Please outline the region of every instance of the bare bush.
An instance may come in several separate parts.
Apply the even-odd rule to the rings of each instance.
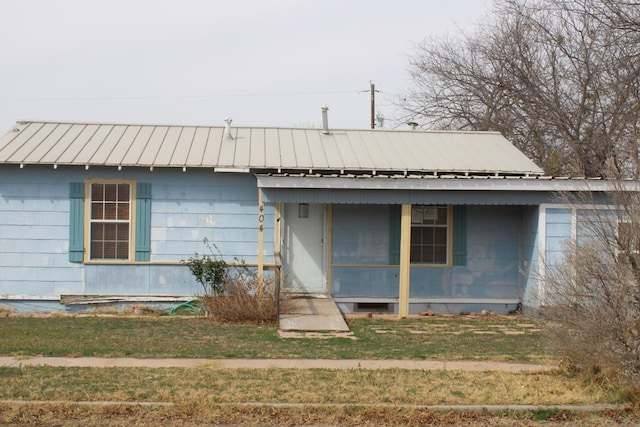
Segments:
[[[216,320],[223,322],[271,324],[277,323],[277,305],[275,284],[274,280],[260,280],[255,274],[245,267],[240,267],[236,274],[231,274],[225,284],[225,293],[215,293],[203,295],[200,298],[207,313]]]
[[[552,343],[558,352],[572,368],[600,375],[630,390],[640,391],[640,205],[634,192],[614,191],[611,196],[614,203],[605,207],[594,203],[576,205],[576,241],[565,244],[565,256],[561,263],[547,260],[542,315],[548,322]]]
[[[278,322],[278,295],[275,280],[265,280],[259,276],[241,260],[237,265],[231,265],[223,260],[220,250],[205,238],[203,242],[211,254],[205,255],[196,254],[183,262],[190,270],[198,283],[202,285],[204,293],[199,298],[205,312],[214,319],[222,322],[241,323],[265,323],[272,324]]]

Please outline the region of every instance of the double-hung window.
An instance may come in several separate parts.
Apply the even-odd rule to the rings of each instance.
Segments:
[[[87,180],[83,182],[70,182],[69,253],[69,261],[74,263],[91,262],[150,262],[151,196],[151,184],[125,180]]]
[[[411,238],[410,263],[415,264],[448,265],[450,264],[451,241],[450,208],[447,206],[423,205],[413,205],[411,211]]]
[[[90,183],[90,190],[90,249],[89,260],[121,260],[125,261],[131,259],[132,199],[132,189],[130,183]]]

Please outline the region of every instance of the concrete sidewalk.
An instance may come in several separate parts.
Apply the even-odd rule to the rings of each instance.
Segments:
[[[82,357],[75,358],[61,357],[0,357],[0,366],[9,367],[42,366],[69,367],[93,367],[106,368],[113,367],[188,368],[207,367],[225,369],[363,369],[371,370],[390,369],[466,371],[491,371],[518,372],[547,371],[557,369],[554,365],[516,362],[468,361],[391,360],[349,360],[319,359],[182,359],[174,358],[166,359]]]
[[[279,330],[284,331],[296,331],[315,332],[326,331],[342,333],[351,332],[335,302],[330,296],[322,294],[290,294],[287,303],[287,308],[279,315]]]

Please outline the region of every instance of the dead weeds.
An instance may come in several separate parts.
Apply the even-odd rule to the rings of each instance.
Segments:
[[[436,411],[424,408],[363,407],[359,406],[323,407],[304,405],[297,407],[282,407],[251,405],[214,405],[203,403],[191,403],[172,406],[147,406],[123,404],[109,405],[84,405],[76,403],[45,404],[37,403],[0,403],[0,423],[4,426],[85,426],[89,427],[106,425],[115,426],[179,425],[188,427],[210,425],[347,425],[374,426],[378,425],[397,426],[511,426],[515,424],[522,426],[547,426],[551,421],[555,425],[588,426],[612,426],[624,423],[631,424],[638,421],[638,415],[624,410],[592,414],[580,414],[558,411],[541,414],[535,411],[519,413],[513,412],[492,413],[488,412],[469,412],[449,410]]]

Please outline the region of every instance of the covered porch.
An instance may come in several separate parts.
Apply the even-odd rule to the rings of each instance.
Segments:
[[[283,237],[280,242],[282,253],[287,253],[291,235],[307,235],[306,230],[315,228],[317,237],[312,241],[297,243],[308,253],[315,252],[314,267],[322,287],[312,289],[330,294],[343,312],[382,312],[395,313],[400,317],[427,311],[438,313],[458,313],[487,311],[505,313],[519,309],[526,289],[535,279],[537,258],[539,205],[553,200],[553,192],[524,190],[523,183],[536,183],[532,178],[502,179],[421,179],[377,177],[353,178],[258,176],[258,183],[266,203],[273,203],[281,214]],[[299,229],[292,229],[286,214],[293,215],[306,210],[323,213],[304,222],[297,218],[292,221]],[[292,260],[283,255],[284,272]],[[434,188],[446,184],[450,188]]]

